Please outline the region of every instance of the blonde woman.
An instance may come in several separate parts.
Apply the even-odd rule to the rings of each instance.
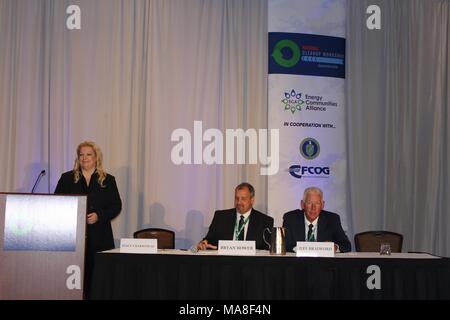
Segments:
[[[102,251],[114,248],[114,240],[110,221],[120,213],[122,206],[121,200],[114,176],[107,174],[103,167],[103,156],[99,147],[93,141],[84,141],[77,146],[76,153],[76,157],[73,170],[63,173],[58,182],[55,192],[57,194],[68,194],[87,195],[87,226],[86,279],[86,284],[85,288],[89,290],[90,277],[93,267],[94,256],[96,252]]]

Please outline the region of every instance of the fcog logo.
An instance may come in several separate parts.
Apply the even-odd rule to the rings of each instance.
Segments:
[[[289,173],[294,177],[299,179],[303,177],[306,178],[328,178],[330,174],[330,168],[328,167],[318,167],[310,166],[292,165],[289,169]]]
[[[300,152],[305,159],[310,160],[314,159],[315,158],[319,155],[320,151],[320,146],[317,140],[309,137],[307,138],[306,138],[301,142],[299,147],[300,151]]]

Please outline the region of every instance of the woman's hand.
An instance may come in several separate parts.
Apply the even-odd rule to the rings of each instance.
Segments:
[[[93,224],[97,222],[98,221],[98,217],[97,213],[93,212],[87,215],[87,224]]]

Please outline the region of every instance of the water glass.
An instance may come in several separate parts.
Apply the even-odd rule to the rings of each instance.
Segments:
[[[380,255],[391,255],[391,247],[389,243],[381,243],[380,246]]]

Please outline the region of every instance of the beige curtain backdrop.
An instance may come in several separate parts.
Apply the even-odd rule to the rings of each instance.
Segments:
[[[266,178],[259,175],[259,165],[174,165],[171,160],[171,149],[176,143],[171,141],[172,130],[185,127],[193,134],[194,120],[201,120],[204,132],[207,128],[228,129],[267,128],[266,95],[267,3],[259,0],[165,0],[145,1],[93,0],[79,1],[10,1],[0,0],[0,15],[0,73],[1,117],[0,150],[4,157],[0,162],[0,190],[29,192],[39,172],[45,168],[48,173],[37,188],[39,192],[53,192],[60,174],[72,168],[77,144],[83,140],[94,140],[103,148],[106,170],[116,177],[124,206],[121,214],[113,223],[115,238],[132,237],[132,232],[145,227],[162,227],[176,231],[177,247],[188,247],[205,235],[215,209],[234,207],[234,187],[243,180],[252,183],[256,189],[256,208],[266,211]],[[81,8],[81,30],[67,30],[66,25],[66,7],[75,3]]]
[[[192,132],[195,119],[203,122],[203,129],[267,128],[267,2],[260,0],[143,0],[139,1],[99,0],[72,1],[56,0],[0,0],[0,191],[29,192],[41,169],[48,170],[36,191],[52,193],[61,173],[72,168],[76,145],[84,139],[95,140],[103,148],[107,171],[116,176],[124,205],[122,213],[113,223],[115,238],[130,237],[135,230],[145,227],[163,227],[176,231],[177,248],[187,248],[205,235],[215,209],[233,207],[233,189],[240,181],[248,181],[256,187],[256,209],[266,210],[266,177],[259,175],[259,165],[174,165],[171,161],[171,133],[178,128],[185,128]],[[449,0],[378,0],[382,19],[382,30],[368,30],[366,8],[373,3],[365,0],[348,0],[347,53],[347,112],[349,179],[348,197],[350,201],[354,232],[382,229],[400,232],[405,236],[404,251],[424,251],[450,257],[449,178],[450,153],[449,112]],[[68,30],[66,9],[72,3],[81,7],[81,30]]]
[[[450,2],[441,0],[385,0],[381,1],[349,0],[348,5],[347,59],[348,137],[349,153],[350,195],[355,232],[381,229],[395,231],[404,235],[404,251],[425,251],[450,257],[450,194],[449,190],[450,142],[449,83]],[[366,26],[366,8],[372,4],[378,4],[381,10],[381,30],[369,30]]]

